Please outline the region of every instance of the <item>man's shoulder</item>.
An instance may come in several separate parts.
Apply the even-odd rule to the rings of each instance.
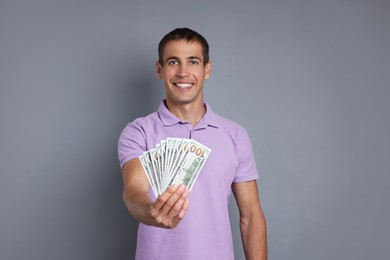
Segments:
[[[144,125],[155,124],[159,117],[158,116],[158,112],[156,111],[153,112],[144,116],[141,116],[134,119],[127,124],[130,125],[140,125],[140,126]]]
[[[230,118],[214,113],[213,117],[213,121],[214,121],[218,129],[228,136],[233,140],[241,140],[242,137],[247,135],[247,131],[246,130],[242,125]]]

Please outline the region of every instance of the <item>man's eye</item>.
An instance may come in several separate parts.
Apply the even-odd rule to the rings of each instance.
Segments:
[[[194,65],[198,64],[200,63],[196,60],[191,60],[190,63]]]
[[[169,66],[170,65],[174,65],[178,63],[176,60],[170,60],[172,61],[168,61]]]

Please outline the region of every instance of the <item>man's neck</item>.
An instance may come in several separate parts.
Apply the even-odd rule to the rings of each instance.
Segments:
[[[199,122],[206,112],[206,109],[203,101],[198,103],[180,104],[175,104],[168,101],[166,101],[166,105],[169,111],[174,115],[180,119],[184,121],[188,121],[189,122],[194,126]]]

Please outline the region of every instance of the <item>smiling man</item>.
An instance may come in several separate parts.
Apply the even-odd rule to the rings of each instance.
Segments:
[[[166,103],[170,112],[180,118],[189,120],[194,126],[202,118],[205,112],[205,107],[203,103],[203,86],[204,80],[209,78],[211,70],[211,65],[209,61],[205,62],[203,55],[203,48],[201,44],[196,41],[177,40],[167,42],[163,50],[162,58],[156,64],[156,70],[158,77],[164,80],[166,91]]]
[[[244,128],[233,122],[214,113],[209,104],[204,101],[203,91],[204,81],[211,76],[211,63],[209,59],[209,46],[203,36],[188,28],[178,28],[165,35],[159,45],[159,59],[156,63],[156,76],[164,81],[166,96],[156,112],[133,121],[125,127],[119,139],[118,151],[124,184],[123,199],[131,215],[140,222],[138,233],[136,259],[225,260],[234,258],[233,246],[228,209],[229,197],[233,194],[237,202],[240,214],[240,229],[246,259],[267,259],[266,223],[259,201],[257,186],[258,175],[249,138]],[[191,191],[183,184],[169,186],[158,198],[151,191],[151,187],[139,158],[146,151],[155,147],[157,143],[168,138],[185,138],[195,140],[210,148],[212,152],[203,167]]]

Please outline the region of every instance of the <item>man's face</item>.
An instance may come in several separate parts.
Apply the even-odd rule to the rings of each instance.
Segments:
[[[184,40],[175,40],[167,43],[163,51],[163,62],[162,66],[158,61],[156,64],[156,73],[158,78],[163,79],[165,84],[167,101],[172,105],[181,105],[193,103],[203,105],[203,84],[204,80],[209,78],[211,70],[211,66],[210,62],[204,65],[202,50],[202,45],[196,41],[192,42],[188,42]]]

